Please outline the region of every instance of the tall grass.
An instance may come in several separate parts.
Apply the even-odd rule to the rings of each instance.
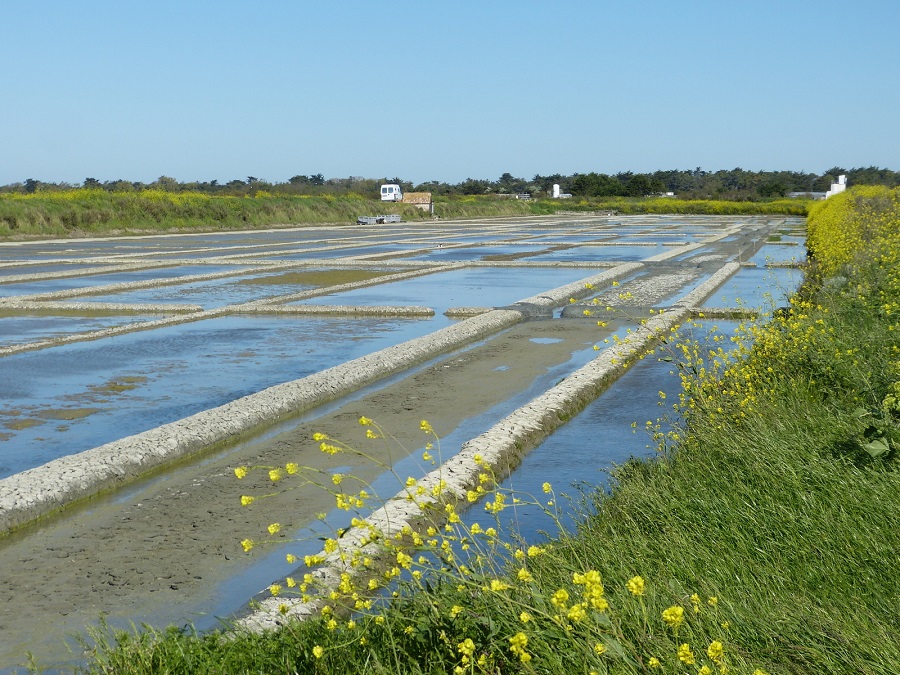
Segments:
[[[242,197],[191,192],[170,192],[159,190],[112,192],[99,189],[77,189],[29,194],[0,194],[0,237],[91,236],[167,231],[199,231],[258,228],[267,226],[328,223],[353,224],[358,216],[397,213],[407,221],[428,220],[432,215],[410,205],[386,203],[352,194],[340,196],[276,195],[260,191],[253,196]],[[804,215],[807,207],[804,201],[749,202],[685,201],[669,199],[551,200],[524,201],[486,196],[436,197],[435,215],[441,218],[475,218],[553,214],[560,210],[611,210],[624,214],[646,213],[739,214],[766,213]]]

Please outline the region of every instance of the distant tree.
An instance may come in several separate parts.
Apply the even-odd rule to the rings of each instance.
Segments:
[[[35,193],[40,186],[40,181],[31,178],[27,178],[24,183],[24,188],[26,193],[31,194]]]
[[[114,181],[109,181],[104,184],[104,188],[108,191],[115,192],[120,192],[131,191],[134,189],[131,183],[122,179]]]
[[[576,174],[572,181],[571,187],[572,194],[580,196],[596,197],[613,196],[625,196],[627,193],[623,184],[619,177],[620,175],[633,176],[629,171],[627,174],[620,174],[614,177],[608,175],[591,172],[587,174]]]
[[[162,175],[152,184],[152,187],[162,190],[172,192],[176,192],[180,190],[180,185],[176,179],[168,176]]]
[[[490,181],[468,178],[458,185],[458,189],[461,194],[470,195],[475,195],[484,194],[490,191]]]
[[[767,198],[783,197],[787,194],[787,189],[784,184],[776,180],[769,180],[759,185],[757,191],[760,197]]]
[[[522,193],[526,191],[526,183],[525,179],[514,177],[511,173],[507,172],[502,174],[496,182],[496,187],[498,192],[511,194],[518,193]]]
[[[625,195],[632,197],[641,197],[648,196],[655,193],[664,192],[664,186],[660,181],[655,181],[645,174],[632,174],[627,182],[623,181]]]
[[[450,194],[453,190],[453,186],[444,182],[434,180],[427,181],[414,186],[413,191],[420,192],[430,192],[434,194],[440,194],[445,195]]]
[[[89,189],[99,189],[103,187],[100,181],[94,178],[88,177],[83,181],[83,187]]]
[[[302,186],[306,185],[323,186],[326,182],[323,174],[319,173],[318,174],[306,175],[296,175],[291,177],[288,182],[294,186]]]

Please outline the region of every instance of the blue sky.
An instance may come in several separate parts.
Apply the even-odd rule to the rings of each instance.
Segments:
[[[679,168],[822,171],[832,167],[882,166],[900,171],[900,3],[896,0],[667,1],[613,2],[403,1],[196,1],[6,0],[0,13],[0,122],[0,185],[32,179],[78,183],[86,178],[151,181],[164,174],[185,181],[256,177],[280,183],[297,174],[323,173],[327,177],[399,177],[416,182],[495,178],[504,172],[528,178],[538,173],[645,171]]]

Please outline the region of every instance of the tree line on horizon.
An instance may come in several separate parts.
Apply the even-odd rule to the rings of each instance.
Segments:
[[[194,191],[210,194],[253,196],[260,192],[276,195],[344,195],[355,194],[373,198],[379,196],[381,183],[398,183],[405,191],[419,191],[448,196],[501,195],[529,194],[534,197],[549,197],[555,184],[559,184],[561,192],[577,197],[640,197],[673,194],[676,198],[751,201],[780,198],[792,193],[810,193],[825,192],[839,175],[846,175],[849,185],[880,185],[890,187],[900,187],[900,172],[874,166],[847,169],[835,166],[820,174],[792,171],[748,171],[741,169],[706,171],[698,167],[692,170],[667,170],[648,173],[619,172],[615,174],[587,173],[536,175],[530,180],[503,173],[497,180],[468,178],[456,184],[434,180],[416,184],[398,177],[368,178],[356,176],[326,179],[323,174],[296,175],[284,182],[272,182],[252,176],[221,183],[217,180],[202,182],[181,182],[165,175],[150,183],[134,182],[123,179],[104,181],[89,177],[80,184],[46,182],[31,178],[0,187],[0,193],[26,194],[83,188],[122,192],[156,189],[172,192]]]

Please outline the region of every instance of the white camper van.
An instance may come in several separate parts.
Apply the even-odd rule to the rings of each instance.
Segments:
[[[381,184],[381,200],[385,201],[400,202],[404,198],[400,187],[398,184]]]

